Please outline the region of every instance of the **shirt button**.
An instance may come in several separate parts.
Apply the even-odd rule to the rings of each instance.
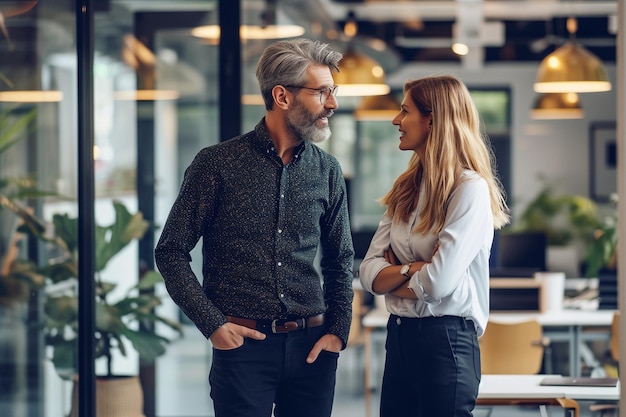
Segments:
[[[284,298],[285,296],[282,292],[280,295],[281,298]]]
[[[279,197],[284,198],[284,194],[280,194],[282,195]]]
[[[278,266],[282,266],[282,262],[278,262],[277,266],[278,264]]]
[[[282,229],[279,229],[278,232],[280,235],[282,233]]]
[[[401,319],[398,317],[396,320],[397,325],[400,325],[401,323]]]

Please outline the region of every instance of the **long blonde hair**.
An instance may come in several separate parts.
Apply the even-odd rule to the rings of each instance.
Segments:
[[[422,233],[441,231],[444,224],[449,197],[459,181],[462,170],[472,170],[482,177],[488,184],[495,229],[499,229],[509,222],[509,213],[501,184],[494,173],[495,159],[487,137],[480,132],[480,124],[478,112],[466,87],[460,80],[451,76],[433,76],[405,82],[404,92],[424,116],[432,114],[432,127],[426,140],[424,160],[421,160],[416,152],[412,157],[407,170],[398,177],[390,191],[379,201],[387,207],[387,213],[396,221],[409,221],[410,215],[416,208],[421,181],[424,181],[424,193],[418,198],[423,198],[421,218],[414,231]]]

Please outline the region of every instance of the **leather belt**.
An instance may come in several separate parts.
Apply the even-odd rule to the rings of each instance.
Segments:
[[[307,318],[296,318],[267,320],[259,320],[242,318],[230,316],[226,316],[227,321],[236,324],[260,331],[264,333],[286,333],[294,331],[301,330],[311,327],[317,327],[324,324],[324,314],[319,314],[319,315]]]

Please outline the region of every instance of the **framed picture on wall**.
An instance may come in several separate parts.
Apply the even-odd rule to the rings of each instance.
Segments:
[[[616,124],[612,121],[594,122],[590,125],[590,194],[591,198],[599,202],[605,202],[609,201],[611,194],[616,193],[617,189],[617,158],[616,135]]]

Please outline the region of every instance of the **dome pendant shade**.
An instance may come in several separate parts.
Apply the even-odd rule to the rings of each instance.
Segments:
[[[0,102],[23,103],[35,103],[58,102],[62,101],[63,97],[63,93],[61,91],[51,90],[11,90],[9,91],[0,91]]]
[[[305,29],[301,26],[297,25],[270,25],[266,26],[242,25],[240,28],[240,36],[242,40],[261,40],[290,38],[300,36],[305,33]],[[209,41],[216,41],[220,39],[221,30],[219,26],[215,25],[206,25],[193,28],[191,32],[192,36]]]
[[[391,94],[388,94],[380,96],[368,96],[363,98],[354,112],[355,119],[360,121],[371,120],[390,121],[399,113],[401,106],[400,102]]]
[[[576,93],[549,93],[539,95],[531,112],[531,118],[544,120],[553,119],[583,119],[584,113],[580,105],[579,98]]]
[[[570,41],[544,58],[538,69],[534,90],[539,93],[594,92],[611,91],[611,86],[606,71],[601,61],[595,55],[576,43]]]
[[[362,96],[383,95],[389,93],[390,87],[385,83],[384,76],[384,70],[376,61],[362,54],[349,50],[344,55],[341,61],[339,62],[340,72],[333,75],[335,84],[339,85],[338,96]]]

